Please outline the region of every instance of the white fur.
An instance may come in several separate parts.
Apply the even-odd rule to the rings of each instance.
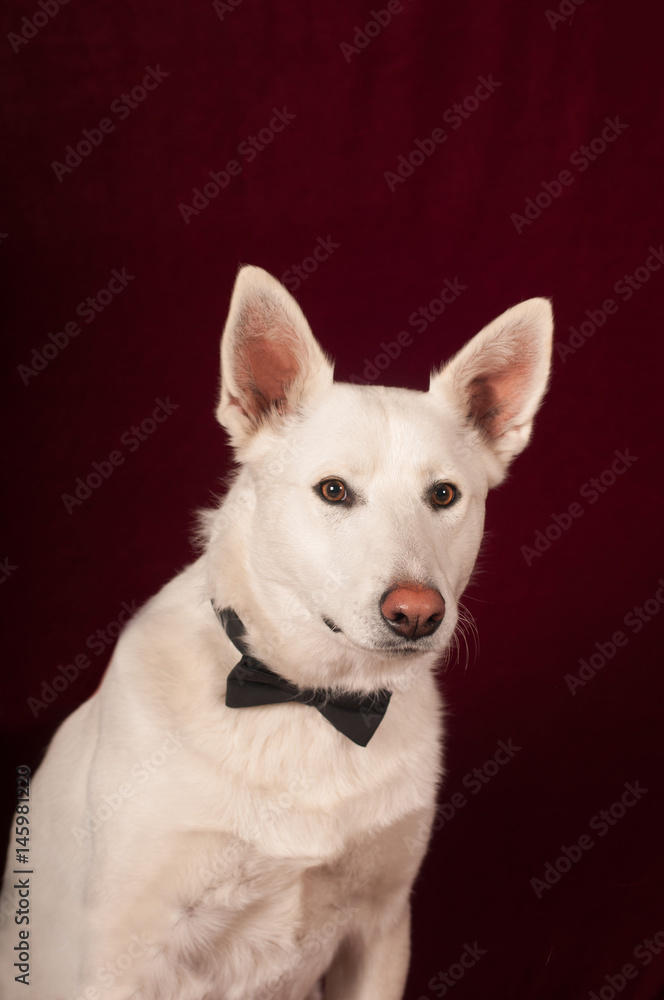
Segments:
[[[316,1000],[325,975],[325,1000],[399,1000],[408,969],[410,889],[426,849],[441,767],[441,707],[433,670],[458,626],[458,601],[468,582],[482,537],[486,493],[526,443],[546,383],[551,341],[551,307],[539,298],[515,307],[480,333],[436,376],[428,393],[333,383],[332,370],[290,294],[263,270],[240,270],[222,343],[222,387],[218,415],[229,432],[241,464],[225,502],[206,518],[206,551],[143,608],[123,633],[99,691],[61,725],[31,786],[31,996],[51,1000]],[[237,710],[224,707],[226,676],[240,657],[212,611],[232,605],[246,625],[252,652],[279,673],[301,686],[370,692],[386,686],[394,692],[384,720],[365,749],[340,734],[311,706],[292,704]],[[442,593],[447,609],[439,630],[403,651],[380,613],[380,596],[400,581],[416,581]],[[28,995],[11,966],[19,928],[10,920],[0,933],[0,995],[8,1000]],[[325,503],[314,487],[331,476],[350,484],[359,501],[345,510]],[[435,509],[427,499],[433,483],[453,482],[462,498],[450,509]],[[13,893],[14,840],[4,892]]]

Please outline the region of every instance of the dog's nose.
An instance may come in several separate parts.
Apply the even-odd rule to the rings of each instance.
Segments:
[[[395,632],[412,640],[431,635],[439,626],[445,614],[445,600],[438,591],[412,582],[398,583],[382,597],[380,606],[383,616]]]

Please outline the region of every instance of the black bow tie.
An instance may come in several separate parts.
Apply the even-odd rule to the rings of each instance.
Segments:
[[[265,666],[261,661],[251,656],[244,638],[247,633],[243,624],[231,607],[215,611],[229,638],[242,654],[242,658],[227,677],[226,706],[233,708],[253,707],[290,702],[298,702],[313,706],[341,733],[360,746],[366,746],[382,720],[391,698],[391,691],[381,690],[369,695],[362,695],[353,693],[333,695],[324,690],[301,689]]]

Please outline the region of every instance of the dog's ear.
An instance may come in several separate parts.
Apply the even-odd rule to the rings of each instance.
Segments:
[[[486,327],[464,346],[439,372],[432,374],[430,392],[443,395],[469,424],[477,429],[497,460],[490,475],[490,485],[496,485],[503,477],[511,460],[525,448],[530,437],[534,417],[546,389],[550,367],[553,321],[551,303],[545,298],[533,298],[509,309]]]
[[[217,412],[218,420],[228,431],[235,446],[244,445],[265,422],[278,421],[283,414],[290,413],[332,382],[333,368],[315,339],[299,306],[290,294],[280,283],[261,268],[246,265],[238,273],[221,342],[221,397]]]

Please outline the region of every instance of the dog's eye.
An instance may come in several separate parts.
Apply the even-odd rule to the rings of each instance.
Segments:
[[[346,500],[348,495],[346,486],[340,479],[329,479],[319,483],[319,490],[322,497],[328,502],[337,503]]]
[[[447,507],[453,504],[458,499],[458,490],[452,483],[442,482],[436,484],[433,488],[431,494],[431,499],[434,505],[440,507]]]

